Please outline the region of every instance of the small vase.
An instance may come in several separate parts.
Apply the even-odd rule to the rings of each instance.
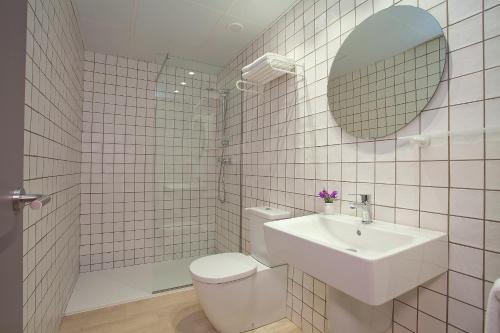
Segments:
[[[324,206],[324,214],[327,215],[332,215],[336,214],[335,207],[334,203],[325,203]]]

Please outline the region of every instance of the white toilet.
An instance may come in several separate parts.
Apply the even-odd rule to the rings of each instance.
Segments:
[[[190,269],[194,286],[202,308],[213,326],[221,333],[235,333],[244,332],[283,319],[286,315],[287,267],[284,262],[276,261],[269,257],[264,239],[263,224],[269,221],[290,218],[290,212],[268,207],[246,208],[245,213],[249,221],[251,248],[251,256],[238,253],[224,253],[207,256],[196,260],[190,265]]]

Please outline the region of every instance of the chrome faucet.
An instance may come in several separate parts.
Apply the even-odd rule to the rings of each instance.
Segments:
[[[369,224],[373,222],[371,214],[371,206],[369,202],[369,195],[367,194],[359,194],[362,201],[358,202],[352,202],[350,203],[350,207],[351,209],[355,209],[360,208],[362,211],[362,221],[360,221],[364,224]],[[357,194],[352,194],[355,195]]]

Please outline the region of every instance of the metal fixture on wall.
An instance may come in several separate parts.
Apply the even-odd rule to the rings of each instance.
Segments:
[[[13,192],[12,199],[13,209],[17,211],[22,210],[25,205],[29,204],[32,209],[40,209],[51,201],[51,197],[47,195],[39,194],[26,194],[25,190],[21,187]]]
[[[220,139],[221,151],[220,156],[217,160],[219,166],[219,170],[217,186],[217,197],[220,203],[224,203],[226,199],[225,180],[225,169],[226,165],[231,163],[230,158],[225,157],[225,149],[229,144],[229,140],[225,134],[226,124],[227,102],[227,98],[229,94],[229,90],[225,90],[207,89],[210,91],[216,91],[220,97],[219,101],[221,116],[221,132]]]

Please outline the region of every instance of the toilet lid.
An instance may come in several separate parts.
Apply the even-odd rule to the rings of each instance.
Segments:
[[[191,263],[190,268],[193,279],[201,282],[217,284],[233,281],[253,275],[257,270],[257,263],[248,256],[238,253],[222,253],[220,254],[210,255],[196,260]]]

